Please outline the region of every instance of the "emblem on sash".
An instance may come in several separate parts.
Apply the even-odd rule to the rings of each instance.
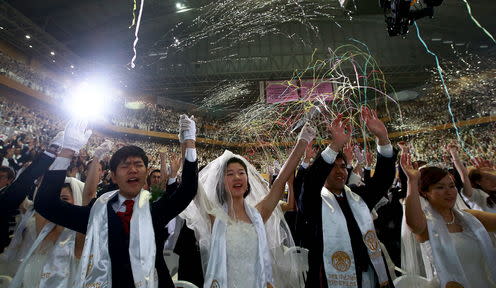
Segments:
[[[209,287],[214,288],[220,288],[220,286],[217,280],[213,280],[211,286]]]
[[[91,254],[90,256],[89,254],[88,264],[86,274],[87,275],[89,274],[93,267],[93,254]]]
[[[346,252],[342,251],[336,251],[332,256],[332,264],[335,269],[341,272],[344,272],[350,269],[351,265],[351,259],[349,255]]]
[[[376,235],[375,231],[371,230],[370,230],[365,234],[364,238],[364,242],[368,249],[374,252],[378,250],[379,246],[379,242]]]
[[[447,283],[445,287],[448,288],[464,288],[464,286],[457,282],[451,281]]]

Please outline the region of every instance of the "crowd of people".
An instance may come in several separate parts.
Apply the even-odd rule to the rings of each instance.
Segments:
[[[1,52],[0,53],[0,74],[8,77],[15,81],[20,83],[27,87],[40,92],[55,100],[56,99],[61,99],[64,94],[64,89],[62,85],[51,78],[41,73],[37,70],[35,70],[25,63],[23,63]]]
[[[328,146],[313,147],[317,127],[303,126],[292,148],[276,153],[262,149],[251,149],[238,155],[219,147],[196,147],[198,129],[194,118],[177,114],[175,133],[179,133],[179,142],[161,143],[146,139],[131,140],[90,131],[87,120],[63,119],[37,108],[27,107],[5,98],[0,109],[1,122],[0,219],[1,238],[0,273],[11,278],[10,287],[174,287],[171,275],[200,287],[391,287],[406,283],[412,287],[448,287],[455,284],[464,287],[492,287],[496,285],[495,250],[491,238],[496,226],[496,172],[494,164],[494,123],[461,132],[463,142],[457,142],[453,132],[446,129],[390,141],[387,128],[374,110],[364,107],[361,112],[363,124],[375,140],[368,144],[368,153],[352,141],[350,123],[342,114],[330,120]],[[173,252],[179,255],[179,263],[174,265],[163,254],[168,255]],[[270,182],[263,179],[261,171],[270,174]],[[394,266],[402,267],[403,274],[396,274]]]
[[[203,119],[188,116],[172,109],[149,104],[142,110],[119,109],[110,117],[112,125],[177,134],[180,140],[164,142],[142,137],[110,136],[100,131],[91,131],[87,120],[65,118],[38,107],[21,105],[10,98],[0,97],[0,276],[12,287],[173,287],[183,279],[199,287],[287,287],[496,287],[496,254],[494,236],[496,229],[495,123],[429,132],[390,140],[389,128],[371,108],[360,109],[360,124],[374,140],[363,146],[354,143],[350,120],[341,114],[328,119],[326,127],[313,127],[308,123],[302,126],[291,147],[250,147],[246,150],[223,151],[226,147],[196,144],[197,136],[208,136],[212,126]],[[436,114],[447,116],[439,97],[429,97],[404,105],[406,116],[433,124],[449,122]],[[483,100],[461,110],[461,99],[454,98],[454,110],[461,119],[491,115],[495,112],[486,92],[472,96]],[[40,80],[19,63],[2,56],[5,65],[4,74],[31,87]],[[314,140],[319,129],[327,131],[325,146],[316,146]],[[427,113],[418,108],[419,103],[434,108]],[[167,256],[179,255],[177,264]],[[215,135],[222,135],[222,130],[213,128]]]
[[[162,105],[158,105],[147,103],[143,103],[144,108],[135,110],[126,108],[123,106],[117,106],[115,110],[108,116],[109,122],[116,126],[138,129],[148,131],[153,131],[177,134],[178,131],[175,119],[177,119],[181,113],[186,113],[186,111],[178,111],[170,107],[165,107]],[[195,116],[198,127],[198,133],[199,137],[204,137],[218,140],[218,135],[212,127],[216,123],[212,120],[208,121],[200,116]]]
[[[440,85],[435,85],[423,91],[421,96],[416,99],[399,103],[403,117],[394,119],[391,124],[392,128],[408,130],[414,130],[426,127],[449,123],[453,121],[452,114],[456,121],[460,121],[483,117],[496,115],[496,109],[493,104],[496,95],[493,88],[496,83],[494,76],[495,71],[491,71],[484,73],[479,73],[470,77],[457,77],[447,84],[450,96],[448,98]],[[395,114],[399,114],[398,108],[391,104],[389,107]],[[425,113],[425,110],[418,107],[429,107],[429,113]]]

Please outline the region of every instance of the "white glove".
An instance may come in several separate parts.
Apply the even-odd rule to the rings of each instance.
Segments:
[[[88,122],[87,120],[70,120],[65,129],[63,143],[62,147],[73,151],[77,153],[87,143],[90,136],[91,136],[92,132],[91,130],[86,130]]]
[[[61,131],[57,133],[55,137],[51,140],[50,145],[56,145],[60,147],[63,145],[64,137],[64,131]]]
[[[100,160],[107,154],[111,151],[113,146],[113,142],[109,140],[105,140],[101,145],[96,148],[93,154],[93,157],[96,159]]]
[[[311,127],[309,123],[306,123],[303,127],[298,136],[298,141],[301,140],[303,140],[309,143],[315,138],[316,134],[316,130],[312,127]]]
[[[184,114],[180,116],[179,124],[180,128],[179,139],[181,143],[186,140],[191,140],[196,141],[196,124],[194,120],[194,116],[188,117],[188,116]]]

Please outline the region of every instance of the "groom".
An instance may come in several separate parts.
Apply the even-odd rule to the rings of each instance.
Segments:
[[[113,154],[110,161],[111,178],[118,185],[119,190],[109,192],[90,202],[88,206],[74,206],[61,200],[59,194],[65,178],[66,170],[74,154],[86,144],[90,134],[86,131],[86,123],[71,121],[65,129],[63,148],[46,175],[34,203],[36,211],[52,222],[87,235],[79,269],[76,278],[76,287],[122,287],[126,288],[145,287],[174,287],[162,254],[165,237],[161,237],[167,223],[185,209],[196,194],[198,182],[197,159],[195,144],[196,127],[194,121],[183,114],[180,121],[182,140],[185,150],[182,179],[176,193],[167,195],[149,204],[149,192],[142,189],[145,184],[148,158],[141,148],[134,146],[124,146]]]

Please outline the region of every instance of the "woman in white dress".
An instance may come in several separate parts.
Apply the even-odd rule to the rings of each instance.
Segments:
[[[446,170],[436,167],[423,167],[418,170],[413,167],[408,152],[404,152],[401,157],[401,165],[408,179],[408,185],[407,196],[405,200],[405,214],[406,224],[421,245],[423,258],[427,270],[431,268],[433,272],[428,274],[437,287],[496,287],[496,252],[489,237],[488,231],[496,231],[496,214],[472,210],[461,211],[455,207],[458,194],[453,179]]]
[[[274,248],[280,247],[286,242],[292,243],[292,239],[281,210],[277,207],[287,181],[296,168],[307,145],[315,136],[315,130],[306,124],[300,133],[297,143],[273,184],[269,190],[267,183],[252,165],[240,156],[227,151],[220,157],[208,164],[200,173],[199,178],[201,185],[205,191],[199,191],[196,200],[180,215],[185,218],[189,227],[195,230],[202,252],[202,260],[205,271],[205,280],[204,287],[253,288],[260,288],[276,286],[274,278],[283,278],[272,269],[278,265],[274,261]],[[290,277],[286,276],[286,281],[290,282]],[[280,287],[292,287],[290,285]]]
[[[34,242],[31,237],[25,237],[21,240],[12,242],[18,242],[18,247],[26,246],[26,242],[31,245],[23,255],[18,254],[19,267],[11,283],[10,288],[25,287],[58,287],[63,288],[68,287],[72,287],[72,281],[84,244],[84,235],[60,226],[55,225],[44,218],[30,208],[24,217],[27,217],[23,231],[16,231],[16,233],[24,233],[29,236],[35,233]],[[82,199],[82,192],[84,183],[74,178],[68,177],[61,190],[60,198],[65,201],[72,204],[81,205]],[[11,249],[17,249],[14,247],[8,247]],[[18,237],[21,235],[16,235],[13,237]]]

